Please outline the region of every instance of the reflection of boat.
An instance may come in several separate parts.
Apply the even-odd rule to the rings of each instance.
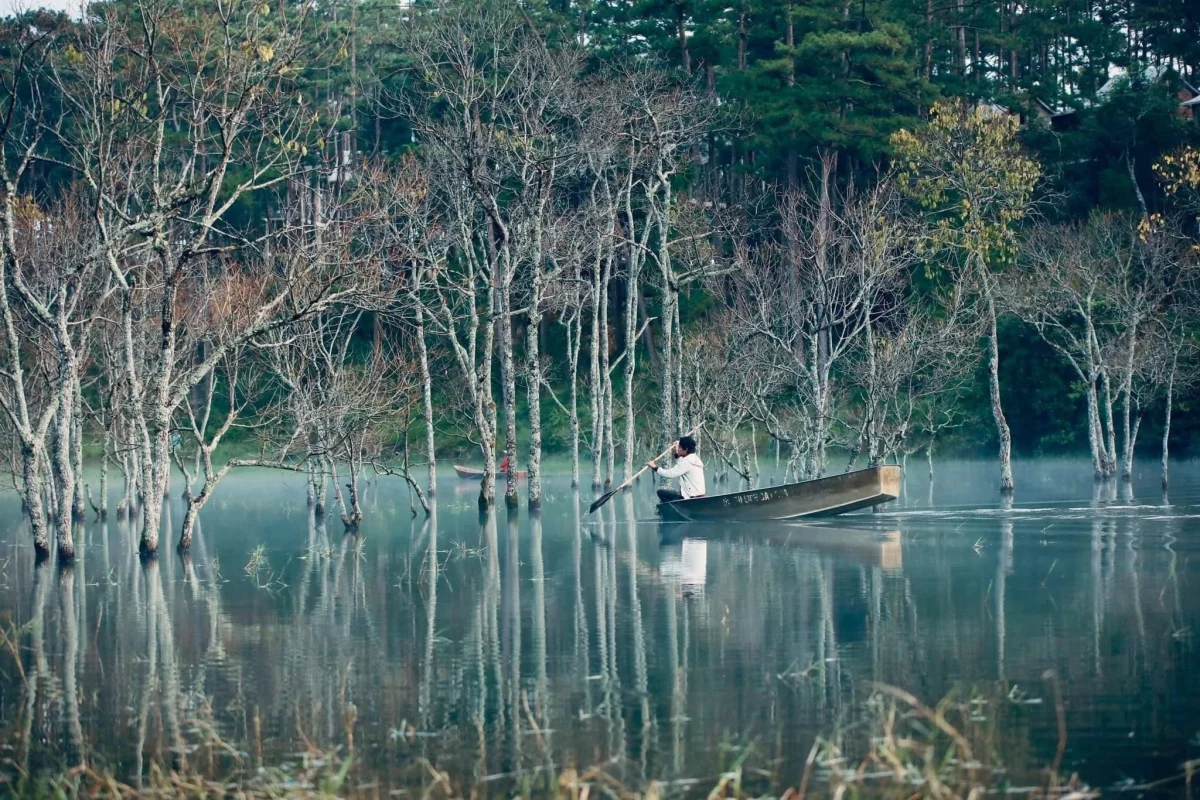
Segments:
[[[660,503],[659,510],[664,518],[691,521],[757,521],[793,519],[803,517],[836,515],[869,507],[896,499],[899,494],[901,471],[898,466],[882,466],[788,485]]]
[[[682,542],[678,553],[664,553],[660,568],[660,575],[666,582],[676,582],[687,588],[697,589],[706,583],[707,571],[707,539],[685,538]]]
[[[816,550],[876,565],[888,571],[899,571],[902,566],[901,538],[899,531],[883,531],[782,523],[757,526],[750,531],[739,526],[721,527],[683,523],[668,523],[663,526],[662,539],[664,544],[688,543],[702,537],[712,542],[748,545],[766,545]]]
[[[454,469],[459,478],[466,480],[482,480],[485,471],[478,469],[456,465],[454,465]],[[519,470],[516,476],[520,479],[526,478],[528,474],[527,470]],[[505,473],[498,471],[497,478],[505,478]]]

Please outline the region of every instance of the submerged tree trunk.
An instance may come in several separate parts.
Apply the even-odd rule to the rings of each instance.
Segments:
[[[74,500],[76,485],[74,466],[72,462],[72,446],[74,399],[74,360],[64,353],[60,357],[58,384],[59,399],[53,438],[53,463],[56,480],[57,504],[55,515],[57,546],[60,561],[68,562],[74,558],[73,532]],[[65,319],[60,326],[65,330]]]
[[[1169,488],[1169,441],[1172,413],[1174,386],[1178,357],[1176,353],[1172,359],[1172,363],[1168,377],[1165,400],[1164,420],[1161,447],[1161,481],[1164,491]]]
[[[74,522],[82,522],[86,520],[86,508],[83,489],[84,485],[83,460],[83,439],[84,427],[82,393],[77,369],[72,376],[72,389],[73,405],[71,442],[72,446],[72,456],[75,479],[72,510]]]
[[[513,332],[511,313],[511,289],[505,284],[501,289],[500,340],[500,355],[503,409],[505,425],[505,442],[504,453],[507,460],[505,495],[505,503],[510,508],[515,508],[519,502],[518,495],[516,385]]]
[[[1103,415],[1104,434],[1106,442],[1106,451],[1104,469],[1104,474],[1107,479],[1116,474],[1117,464],[1116,466],[1117,453],[1111,381],[1106,369],[1101,375],[1101,383],[1104,394],[1102,407]]]
[[[109,475],[109,464],[111,453],[112,438],[111,433],[111,418],[103,419],[103,433],[102,456],[100,468],[99,489],[100,494],[98,516],[99,521],[107,521],[108,509]]]
[[[676,382],[675,377],[675,325],[678,297],[672,279],[670,266],[665,245],[660,245],[660,262],[662,286],[662,351],[660,387],[660,433],[662,442],[671,441],[677,425],[675,403]],[[660,230],[660,238],[664,235]],[[636,332],[636,318],[634,322]]]
[[[542,316],[540,310],[541,294],[540,267],[534,264],[534,286],[530,303],[529,323],[526,330],[527,398],[530,433],[528,478],[528,504],[531,509],[541,508],[541,454],[542,444],[541,411],[540,405],[542,384],[542,375],[540,359],[540,343],[539,339]]]
[[[1099,405],[1096,390],[1096,380],[1094,374],[1088,378],[1088,386],[1086,392],[1089,443],[1092,459],[1094,478],[1099,480],[1104,478],[1105,460],[1103,436],[1099,412]]]
[[[571,488],[578,488],[580,480],[580,424],[578,402],[578,382],[579,360],[582,344],[581,340],[583,328],[582,309],[577,307],[573,316],[569,321],[568,328],[569,390],[569,421],[572,452],[571,475]]]
[[[428,464],[428,493],[430,497],[436,495],[436,458],[435,435],[431,386],[432,382],[424,322],[424,310],[418,302],[416,309],[416,338],[419,356],[422,390],[423,413],[425,425],[427,458]]]
[[[633,476],[634,470],[636,424],[634,404],[634,383],[636,364],[637,308],[636,300],[638,293],[636,274],[631,273],[627,287],[625,313],[625,349],[623,356],[625,360],[624,369],[625,431],[623,480],[628,480]]]
[[[601,349],[607,350],[607,330],[601,327],[601,305],[606,304],[606,288],[603,284],[601,272],[603,268],[598,258],[592,275],[591,333],[591,344],[589,354],[589,372],[590,386],[589,399],[592,422],[592,488],[598,490],[602,484],[602,465],[604,441],[603,394],[603,381],[601,375]]]
[[[22,443],[21,449],[22,461],[22,479],[23,499],[30,522],[37,559],[47,558],[50,554],[49,528],[43,503],[44,487],[44,478],[41,467],[44,456],[41,448],[27,443]]]
[[[607,292],[611,277],[612,263],[611,259],[605,263],[603,287],[604,297],[601,304],[601,330],[604,340],[601,350],[601,393],[602,437],[605,463],[604,484],[606,488],[613,485],[615,478],[615,460],[614,389],[612,381],[612,367],[608,344],[608,334],[609,330]]]
[[[141,505],[142,527],[139,549],[144,556],[151,556],[157,553],[160,531],[163,502],[168,488],[169,460],[165,470],[159,466],[169,451],[169,424],[164,411],[160,410],[156,415],[152,431],[143,432],[141,460]]]
[[[1131,429],[1131,406],[1133,402],[1133,375],[1135,367],[1134,360],[1138,324],[1135,320],[1129,327],[1126,351],[1126,362],[1124,366],[1121,391],[1123,400],[1122,408],[1123,422],[1122,434],[1123,439],[1121,479],[1127,481],[1132,479],[1133,452],[1136,440],[1136,427]]]
[[[999,368],[998,335],[997,317],[994,299],[989,289],[986,300],[989,344],[988,361],[990,399],[998,437],[998,458],[1000,470],[1000,490],[1005,493],[1012,492],[1014,488],[1011,461],[1011,432],[1005,417],[1001,402]]]

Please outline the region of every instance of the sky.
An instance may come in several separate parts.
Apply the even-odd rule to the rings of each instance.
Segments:
[[[0,0],[0,17],[7,16],[19,11],[27,10],[41,7],[56,10],[78,10],[82,5],[82,0]]]

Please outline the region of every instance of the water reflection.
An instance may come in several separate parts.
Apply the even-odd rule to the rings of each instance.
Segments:
[[[625,783],[707,788],[730,759],[751,748],[780,776],[799,775],[816,735],[830,735],[860,712],[871,682],[891,683],[931,700],[966,682],[1003,681],[1020,696],[1041,696],[1046,669],[1061,675],[1072,738],[1065,762],[1101,785],[1170,774],[1195,752],[1200,693],[1195,687],[1199,511],[1178,475],[1173,506],[1144,505],[1107,487],[1050,503],[898,509],[810,525],[758,525],[752,529],[645,522],[652,511],[646,493],[624,494],[585,520],[580,513],[590,498],[558,486],[541,515],[482,514],[448,489],[428,520],[413,520],[386,480],[369,491],[377,510],[357,536],[344,536],[299,502],[305,487],[260,476],[228,487],[201,518],[190,557],[140,561],[135,526],[126,522],[81,527],[76,567],[34,566],[28,537],[7,507],[0,600],[20,641],[19,662],[0,654],[0,771],[8,775],[96,763],[136,786],[156,766],[248,771],[311,751],[350,753],[382,788],[429,781],[426,761],[461,786],[552,786],[563,769],[600,764]],[[1031,704],[1019,720],[1027,758],[1049,762],[1058,739],[1053,713]]]

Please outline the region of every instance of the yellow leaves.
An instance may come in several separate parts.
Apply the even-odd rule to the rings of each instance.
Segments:
[[[275,59],[275,53],[274,49],[271,44],[263,42],[257,43],[250,40],[244,40],[241,45],[242,52],[248,58],[254,58],[264,63],[269,63]]]
[[[45,214],[38,205],[32,195],[27,194],[16,197],[13,204],[15,217],[20,221],[26,223],[35,223],[45,218]]]
[[[77,66],[83,63],[84,59],[83,53],[72,43],[66,47],[63,54],[65,59],[69,64]]]
[[[1002,110],[979,106],[968,109],[961,101],[935,103],[927,126],[917,131],[900,131],[892,136],[899,186],[918,206],[931,214],[938,225],[932,237],[934,245],[966,250],[994,263],[1007,258],[1014,248],[1012,224],[1024,217],[1040,172],[1040,164],[1025,155],[1016,139],[1017,119]]]
[[[1164,217],[1161,213],[1155,212],[1147,217],[1143,217],[1139,222],[1137,228],[1137,234],[1140,241],[1146,243],[1150,238],[1162,225],[1164,221]]]
[[[1154,166],[1153,171],[1162,184],[1166,194],[1173,195],[1185,190],[1195,191],[1200,189],[1200,150],[1190,147],[1186,147],[1162,157]]]
[[[283,143],[278,136],[272,138],[272,143],[277,146],[281,146],[285,152],[298,154],[303,157],[308,155],[308,149],[306,145],[296,140],[289,140]]]
[[[267,16],[271,13],[271,9],[268,3],[263,3],[259,8],[259,13],[263,16]]]

